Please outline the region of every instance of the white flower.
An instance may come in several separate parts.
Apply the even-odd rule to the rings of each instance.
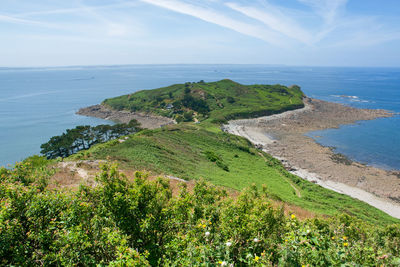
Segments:
[[[254,238],[253,240],[256,244],[257,243],[260,241],[258,238]]]
[[[224,260],[221,264],[221,266],[227,266],[227,262],[225,261]]]
[[[206,233],[205,231],[205,235],[207,238],[210,234],[211,233],[207,231]]]
[[[229,247],[232,245],[232,242],[228,241],[227,243],[226,241],[226,246]]]

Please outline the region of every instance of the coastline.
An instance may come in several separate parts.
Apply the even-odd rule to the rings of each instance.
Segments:
[[[79,109],[75,114],[86,116],[94,117],[102,119],[115,121],[121,123],[129,123],[133,119],[137,120],[143,128],[153,129],[161,127],[165,125],[174,124],[175,122],[174,120],[169,118],[155,115],[151,114],[132,112],[124,110],[120,111],[111,109],[103,105],[99,104]]]
[[[312,131],[338,127],[344,124],[353,124],[361,120],[370,120],[394,116],[390,112],[383,110],[359,109],[315,99],[305,98],[305,108],[289,111],[279,114],[252,119],[232,120],[223,126],[223,130],[246,138],[265,151],[281,161],[288,171],[302,178],[334,191],[351,196],[367,203],[379,209],[396,218],[400,218],[400,172],[388,171],[351,161],[342,155],[333,152],[331,148],[320,145],[313,138],[304,135]]]

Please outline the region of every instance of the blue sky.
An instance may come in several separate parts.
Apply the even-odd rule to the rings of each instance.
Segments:
[[[400,66],[400,2],[396,0],[197,0],[62,0],[1,0],[0,11],[0,66],[51,66],[84,65],[139,64],[219,63],[307,65],[322,66]]]

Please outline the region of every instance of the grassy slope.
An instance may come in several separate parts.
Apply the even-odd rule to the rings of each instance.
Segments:
[[[188,94],[196,100],[204,100],[211,111],[205,118],[209,117],[211,120],[218,121],[236,118],[244,118],[278,113],[286,110],[295,109],[303,106],[302,98],[303,94],[298,86],[287,87],[280,85],[243,85],[227,79],[216,82],[205,83],[203,82],[195,83],[177,84],[162,88],[151,90],[140,91],[130,95],[121,96],[114,98],[106,99],[103,103],[115,109],[149,112],[165,116],[173,117],[177,114],[192,109],[189,107],[179,107],[182,99]],[[167,109],[168,104],[174,104],[174,109]]]
[[[203,178],[215,184],[239,190],[254,184],[260,187],[266,184],[271,197],[293,204],[297,205],[320,214],[333,215],[344,213],[350,214],[372,223],[382,224],[391,223],[399,221],[372,207],[365,203],[323,188],[288,173],[279,162],[268,155],[253,148],[246,139],[221,132],[217,127],[213,127],[206,123],[206,128],[202,123],[197,125],[193,124],[181,124],[154,130],[146,130],[136,135],[132,136],[124,143],[114,142],[98,145],[83,153],[90,154],[90,158],[116,160],[125,168],[150,171],[155,174],[164,174],[177,176],[186,179],[196,179]],[[215,162],[211,162],[205,155],[206,151],[215,152],[229,168],[228,172],[217,166]],[[74,157],[83,157],[81,153]],[[297,193],[293,187],[297,189]]]

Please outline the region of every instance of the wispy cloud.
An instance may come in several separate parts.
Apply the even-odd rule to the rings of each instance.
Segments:
[[[211,23],[230,29],[243,34],[257,38],[276,45],[283,45],[278,35],[274,32],[267,28],[254,25],[247,23],[231,18],[227,16],[222,13],[212,9],[203,7],[198,5],[190,4],[182,1],[172,0],[141,0],[144,2],[164,8],[183,14],[189,15],[205,21]]]
[[[306,44],[312,44],[312,35],[307,31],[300,26],[298,22],[293,19],[285,14],[280,10],[276,7],[273,6],[266,3],[264,5],[265,8],[262,11],[260,8],[249,6],[244,6],[234,3],[227,3],[226,5],[232,9],[241,13],[249,17],[257,20],[261,22],[267,26],[271,29],[284,35],[290,38],[292,38]]]
[[[13,51],[26,51],[25,56],[49,53],[49,60],[58,63],[53,55],[62,56],[58,49],[61,47],[69,53],[96,54],[96,59],[107,56],[113,60],[113,55],[119,56],[123,60],[142,58],[143,62],[152,57],[152,62],[165,61],[194,62],[207,58],[211,62],[222,58],[224,62],[244,61],[261,63],[268,62],[289,64],[295,62],[302,64],[311,64],[310,59],[320,64],[320,58],[333,59],[352,56],[360,46],[362,51],[378,51],[385,43],[395,51],[395,40],[400,40],[400,23],[397,17],[388,17],[368,15],[365,10],[361,13],[354,7],[362,4],[354,0],[353,6],[348,5],[349,0],[300,0],[290,1],[268,0],[116,0],[103,1],[83,0],[64,1],[58,0],[38,0],[33,4],[28,0],[13,1],[5,0],[6,4],[0,8],[0,26],[5,30],[0,44],[3,57]],[[374,10],[368,10],[370,15]]]
[[[340,12],[344,10],[347,3],[347,0],[298,0],[299,2],[309,6],[314,9],[317,14],[322,17],[325,23],[329,25],[334,23],[336,19],[337,19]]]
[[[2,22],[14,24],[30,25],[44,27],[51,28],[55,28],[55,25],[53,25],[49,23],[44,23],[44,22],[20,18],[6,15],[0,15],[0,21]]]
[[[119,2],[114,4],[91,6],[84,4],[84,2],[78,1],[76,7],[66,8],[46,8],[44,7],[37,11],[18,13],[10,15],[0,15],[0,22],[38,27],[39,28],[49,28],[63,30],[69,32],[69,33],[93,35],[93,33],[100,32],[111,37],[122,37],[126,36],[135,29],[136,29],[129,19],[124,19],[132,16],[128,15],[124,17],[115,17],[112,19],[108,19],[107,16],[101,14],[100,11],[106,11],[129,7],[131,8],[135,6],[135,2]],[[83,23],[79,20],[73,23],[69,20],[65,22],[61,21],[54,21],[54,15],[59,16],[71,16],[84,18],[83,19],[87,22]]]
[[[370,28],[376,26],[375,20],[369,17],[352,16],[345,13],[348,0],[296,0],[300,3],[310,8],[306,13],[308,17],[313,18],[314,25],[306,24],[295,13],[304,15],[304,11],[289,9],[277,4],[271,4],[268,0],[246,1],[238,3],[231,0],[213,0],[202,2],[198,2],[187,0],[141,0],[144,2],[203,20],[235,31],[250,36],[263,40],[271,44],[281,46],[288,43],[287,38],[292,39],[292,45],[304,44],[312,47],[321,44],[325,39],[334,40],[338,40],[337,42],[343,44],[345,43],[352,44],[361,39],[356,36],[362,36],[366,39],[370,38],[376,41],[365,42],[363,45],[375,45],[393,39],[398,39],[397,34],[393,34],[389,37],[384,38],[381,36],[389,36],[393,31],[389,29],[381,28],[379,32],[371,32]],[[240,13],[243,17],[231,15],[231,10]],[[345,40],[337,37],[338,33],[343,38],[348,38]],[[254,20],[250,23],[246,17]],[[225,8],[221,8],[221,3]]]

